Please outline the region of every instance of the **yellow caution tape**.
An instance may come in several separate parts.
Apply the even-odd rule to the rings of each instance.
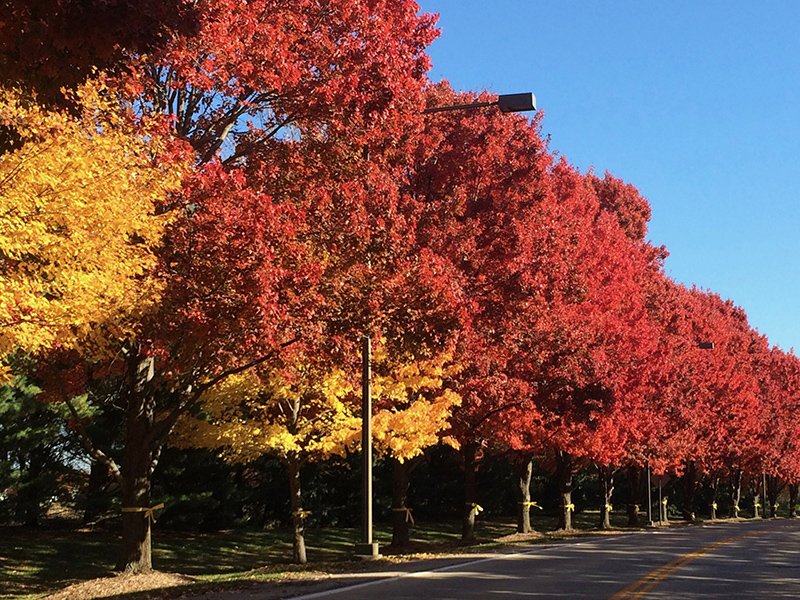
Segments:
[[[484,510],[479,504],[475,503],[467,503],[468,506],[471,506],[476,515]]]
[[[151,507],[123,507],[122,510],[123,513],[128,512],[128,513],[137,512],[143,512],[145,513],[144,517],[154,523],[156,522],[154,511],[164,508],[164,503],[159,504]]]
[[[409,522],[409,520],[412,525],[416,525],[415,524],[412,513],[411,514],[412,509],[406,507],[402,507],[398,508],[392,508],[392,512],[405,512],[405,522]]]

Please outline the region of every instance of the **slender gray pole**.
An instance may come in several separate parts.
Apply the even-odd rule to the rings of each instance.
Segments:
[[[372,425],[371,421],[372,411],[371,382],[371,339],[365,335],[362,340],[362,443],[363,465],[362,498],[362,544],[372,544],[373,540],[372,523]]]
[[[648,499],[648,524],[650,527],[654,526],[652,515],[652,500],[651,477],[651,473],[649,463],[647,460],[647,487],[648,491],[647,495]]]

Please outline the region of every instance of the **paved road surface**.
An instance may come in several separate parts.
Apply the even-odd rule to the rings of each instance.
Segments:
[[[763,521],[676,529],[600,538],[468,562],[418,574],[312,595],[329,600],[356,600],[377,598],[439,600],[563,598],[567,599],[618,600],[640,598],[667,600],[713,598],[736,599],[800,599],[800,523],[789,521]]]
[[[254,600],[279,597],[301,600],[358,600],[375,599],[398,600],[510,600],[514,599],[631,600],[642,598],[649,600],[709,599],[744,600],[775,599],[800,599],[800,521],[766,520],[669,529],[600,537],[545,546],[535,546],[513,553],[458,560],[423,562],[416,566],[427,570],[408,573],[363,574],[360,582],[334,591],[312,586],[305,592],[289,588],[276,596],[276,590],[249,590],[234,600]]]

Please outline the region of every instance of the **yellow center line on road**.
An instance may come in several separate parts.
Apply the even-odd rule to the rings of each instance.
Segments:
[[[636,600],[642,598],[658,584],[689,563],[715,549],[750,536],[770,531],[769,529],[763,529],[721,540],[705,546],[693,552],[681,556],[649,573],[637,581],[612,596],[607,600]]]

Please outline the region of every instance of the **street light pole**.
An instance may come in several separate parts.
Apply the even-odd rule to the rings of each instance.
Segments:
[[[373,496],[372,483],[372,469],[373,465],[372,452],[372,422],[371,369],[371,340],[367,334],[362,339],[362,453],[363,461],[362,484],[362,502],[361,543],[356,545],[356,554],[365,558],[376,558],[380,556],[378,543],[373,542],[372,516],[372,500]]]
[[[362,339],[362,453],[363,459],[362,502],[362,541],[356,545],[355,552],[357,556],[368,559],[380,557],[378,543],[373,542],[372,533],[372,429],[371,419],[372,415],[372,401],[370,381],[371,377],[371,340],[366,333]],[[499,95],[497,101],[435,107],[424,109],[422,114],[497,106],[502,113],[531,111],[536,110],[536,100],[533,93]]]
[[[652,517],[652,499],[651,476],[651,471],[649,463],[649,459],[646,464],[647,473],[648,507],[647,516],[648,514],[648,527],[654,527],[654,523]]]

